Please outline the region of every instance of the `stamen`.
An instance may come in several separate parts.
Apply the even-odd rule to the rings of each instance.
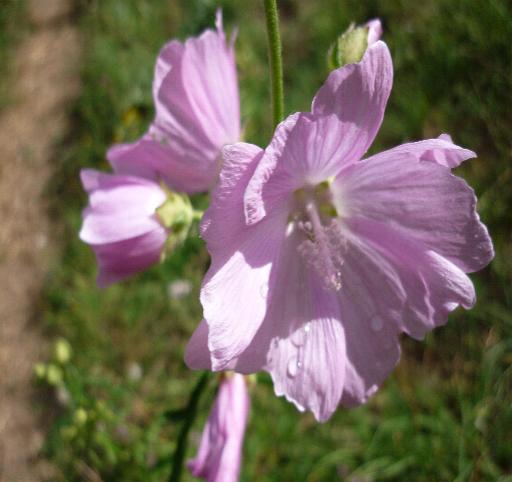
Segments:
[[[336,219],[332,219],[328,225],[323,225],[318,212],[314,201],[309,201],[305,206],[306,213],[310,221],[306,221],[298,222],[298,227],[304,231],[308,238],[301,243],[298,247],[299,252],[310,266],[315,269],[323,281],[326,288],[338,291],[342,288],[341,269],[344,262],[343,257],[346,250],[346,241],[342,234]]]

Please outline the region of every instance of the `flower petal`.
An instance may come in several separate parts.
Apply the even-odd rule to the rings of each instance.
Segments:
[[[197,370],[211,370],[211,362],[210,353],[208,347],[208,331],[209,333],[208,325],[204,319],[203,319],[198,326],[192,335],[186,346],[184,359],[186,364],[190,369]]]
[[[391,224],[363,218],[353,218],[346,221],[353,239],[358,239],[359,251],[355,259],[372,259],[373,267],[369,267],[365,272],[360,266],[357,271],[367,278],[386,275],[387,283],[383,280],[376,285],[373,299],[381,303],[380,312],[386,312],[384,306],[394,307],[394,311],[389,311],[389,318],[394,318],[396,326],[402,331],[417,339],[423,338],[426,332],[446,323],[448,314],[460,305],[467,309],[471,308],[475,302],[475,293],[473,285],[465,273],[453,263],[431,250]],[[344,273],[348,280],[354,273]],[[389,292],[384,291],[387,285]]]
[[[369,47],[382,38],[381,37],[383,32],[382,25],[380,19],[373,19],[369,21],[364,25],[368,28],[368,36],[367,41]]]
[[[295,404],[299,410],[311,410],[318,421],[326,421],[337,408],[343,392],[345,373],[345,339],[344,330],[340,321],[340,309],[336,293],[326,289],[314,270],[310,270],[302,260],[297,258],[298,241],[291,236],[285,248],[289,259],[282,262],[279,277],[263,330],[267,329],[272,337],[265,367],[271,374],[277,396],[283,395]]]
[[[271,212],[278,207],[289,203],[290,198],[295,190],[305,187],[313,188],[320,183],[334,176],[349,163],[358,161],[359,157],[352,157],[353,145],[344,138],[343,126],[335,115],[316,117],[306,113],[292,115],[279,125],[270,146],[266,150],[248,185],[244,199],[247,224],[251,225],[264,218],[267,212]]]
[[[380,127],[389,95],[392,87],[393,69],[390,53],[385,43],[381,41],[377,41],[368,48],[361,62],[344,66],[331,72],[327,80],[317,93],[312,104],[312,113],[317,116],[322,115],[336,114],[343,125],[343,141],[353,146],[350,157],[360,159],[371,145]]]
[[[221,383],[215,403],[203,431],[197,456],[186,464],[193,476],[203,478],[210,482],[237,482],[240,469],[242,448],[249,410],[250,401],[245,379],[241,374],[229,374]]]
[[[113,243],[105,244],[91,245],[96,255],[99,271],[97,282],[100,287],[104,287],[144,270],[159,261],[161,253],[167,237],[165,229],[160,227],[137,237]]]
[[[225,148],[224,163],[218,186],[212,194],[212,202],[204,217],[202,233],[212,258],[211,266],[206,275],[201,292],[201,301],[204,311],[204,317],[209,326],[209,348],[211,352],[213,370],[221,370],[227,367],[232,359],[240,355],[250,342],[263,320],[266,311],[267,299],[262,295],[269,287],[269,278],[273,260],[278,256],[286,225],[286,211],[282,209],[277,211],[264,222],[247,230],[245,224],[242,206],[242,196],[248,181],[261,155],[261,151],[254,145],[239,143]]]
[[[366,160],[371,161],[383,158],[389,159],[398,154],[409,154],[418,160],[435,162],[450,168],[456,167],[466,160],[471,158],[475,158],[476,154],[472,151],[458,146],[453,143],[451,137],[446,134],[441,134],[438,138],[425,140],[403,144],[394,148],[375,155]]]
[[[142,177],[156,181],[162,178],[173,191],[192,193],[206,191],[211,188],[217,177],[218,166],[216,162],[207,162],[207,160],[215,158],[218,154],[218,149],[205,148],[201,150],[195,151],[190,147],[184,150],[179,148],[179,144],[170,144],[166,139],[166,134],[156,134],[160,131],[153,125],[149,133],[137,142],[126,144],[118,144],[111,147],[107,153],[107,157],[116,173]]]
[[[162,177],[172,190],[192,193],[210,190],[215,183],[219,169],[220,150],[224,144],[237,141],[240,136],[240,122],[239,99],[233,43],[227,42],[219,15],[216,22],[218,31],[207,30],[199,37],[189,39],[183,44],[177,41],[172,41],[165,45],[157,59],[153,84],[153,91],[156,113],[155,119],[147,134],[135,143],[117,145],[110,149],[107,156],[116,172],[141,176],[156,180]]]
[[[426,249],[432,250],[456,265],[465,272],[476,271],[487,265],[494,255],[492,244],[486,228],[480,221],[476,209],[476,198],[472,189],[461,179],[452,175],[447,167],[431,162],[420,162],[409,152],[394,153],[378,155],[349,167],[340,173],[332,186],[336,205],[339,214],[345,218],[363,218],[384,222],[411,239],[419,243]]]
[[[129,176],[121,176],[102,173],[91,170],[83,170],[81,175],[84,188],[89,191],[89,205],[83,212],[83,223],[80,233],[80,238],[84,241],[91,244],[112,243],[143,235],[148,232],[162,228],[155,216],[155,211],[165,200],[165,194],[158,185],[150,181]]]
[[[208,159],[211,164],[215,162],[221,148],[224,144],[238,141],[240,134],[240,120],[238,86],[233,46],[227,42],[224,32],[219,27],[217,31],[207,30],[199,37],[188,39],[181,49],[173,45],[161,53],[169,58],[162,63],[172,64],[161,84],[156,80],[157,91],[154,99],[157,109],[156,125],[166,134],[170,145],[178,144],[179,151],[186,155],[189,149],[195,158],[195,152],[214,153],[214,159]]]

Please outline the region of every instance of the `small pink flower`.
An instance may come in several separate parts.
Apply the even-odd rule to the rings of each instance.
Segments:
[[[91,246],[95,253],[99,267],[98,286],[103,287],[127,277],[148,267],[159,260],[168,234],[156,215],[156,209],[166,201],[166,193],[153,181],[132,176],[107,174],[89,169],[81,170],[82,183],[89,196],[89,204],[83,213],[83,223],[80,233],[80,238]]]
[[[407,144],[361,160],[379,130],[392,84],[393,69],[388,47],[379,40],[369,47],[360,63],[347,65],[332,72],[313,100],[311,113],[293,114],[278,126],[271,143],[265,150],[242,142],[224,148],[224,168],[201,227],[212,261],[200,294],[205,318],[193,336],[186,351],[186,361],[192,368],[233,369],[244,374],[264,370],[272,374],[276,395],[283,395],[301,410],[310,409],[319,421],[327,420],[340,403],[350,407],[364,402],[375,392],[396,365],[400,356],[399,336],[402,332],[419,339],[436,326],[446,323],[448,314],[459,306],[469,309],[475,304],[475,288],[466,274],[483,268],[493,257],[492,242],[475,209],[476,199],[473,190],[449,170],[476,154],[453,144],[448,136]]]
[[[188,462],[188,466],[192,474],[209,482],[237,482],[240,469],[242,446],[249,411],[250,401],[244,376],[236,374],[229,374],[222,380],[215,403],[203,431],[199,448],[196,458]]]
[[[107,157],[117,173],[135,175],[155,179],[162,178],[172,190],[190,193],[207,191],[215,184],[220,167],[222,145],[240,140],[240,121],[239,98],[234,49],[234,37],[228,42],[223,30],[221,12],[217,12],[216,31],[207,30],[198,37],[190,38],[184,43],[174,40],[165,45],[158,56],[153,84],[153,95],[155,104],[156,116],[147,133],[135,143],[114,145],[109,151]]]

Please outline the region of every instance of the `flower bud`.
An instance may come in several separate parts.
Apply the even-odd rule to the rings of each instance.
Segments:
[[[332,70],[336,69],[350,63],[356,63],[360,61],[369,46],[379,40],[382,33],[382,29],[380,20],[374,19],[362,26],[356,26],[353,22],[346,31],[340,35],[330,48],[328,54],[328,67]]]

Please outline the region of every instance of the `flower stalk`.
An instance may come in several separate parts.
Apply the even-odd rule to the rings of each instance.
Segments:
[[[279,22],[277,4],[277,0],[264,0],[264,7],[266,19],[266,24],[268,41],[269,59],[271,87],[273,118],[273,127],[275,128],[279,122],[283,121],[284,113],[284,100],[283,77],[282,54],[282,49],[279,28]]]

